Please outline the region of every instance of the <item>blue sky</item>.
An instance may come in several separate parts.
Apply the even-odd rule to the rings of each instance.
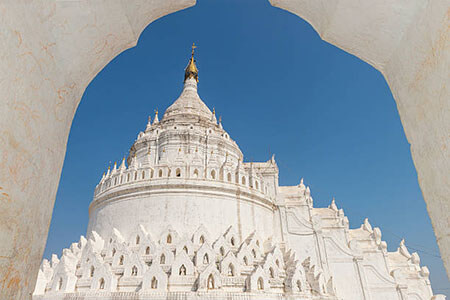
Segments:
[[[447,293],[450,289],[423,198],[417,180],[417,176],[395,103],[385,79],[377,70],[355,57],[321,40],[310,25],[295,15],[270,6],[267,0],[200,0],[195,7],[156,20],[142,33],[137,46],[122,53],[103,69],[87,88],[73,122],[49,235],[44,256],[48,258],[53,253],[60,255],[62,250],[86,232],[88,220],[88,206],[92,199],[94,189],[110,162],[119,161],[127,152],[139,132],[144,129],[149,115],[157,108],[162,112],[174,101],[181,92],[184,70],[190,55],[190,47],[193,41],[198,45],[196,57],[199,70],[199,93],[204,102],[222,116],[224,128],[239,145],[247,161],[266,161],[274,152],[280,169],[280,184],[285,185],[297,185],[302,177],[311,188],[315,207],[327,206],[334,195],[338,207],[342,207],[349,219],[351,228],[357,228],[367,216],[374,227],[380,227],[390,251],[395,251],[402,236],[410,248],[419,249],[422,263],[430,268],[432,285],[436,292]]]

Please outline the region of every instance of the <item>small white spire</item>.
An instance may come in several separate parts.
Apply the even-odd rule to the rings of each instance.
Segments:
[[[148,116],[148,122],[146,128],[147,129],[144,131],[149,131],[151,127],[152,123],[151,122],[151,116]]]
[[[156,108],[155,113],[155,117],[153,123],[154,124],[158,124],[159,122],[158,114],[158,110]]]
[[[213,108],[211,120],[214,124],[217,124],[217,121],[215,112],[215,108]]]
[[[106,172],[106,177],[107,179],[110,175],[110,166],[108,166],[107,173]]]
[[[219,128],[222,129],[223,129],[222,122],[222,118],[220,115],[219,120]]]
[[[51,264],[52,268],[56,267],[56,266],[59,262],[61,260],[59,260],[57,255],[56,254],[52,254],[51,259]]]
[[[373,230],[373,236],[375,240],[375,243],[378,245],[380,245],[382,241],[381,240],[382,235],[381,230],[377,227],[376,226]]]
[[[125,157],[125,155],[122,160],[122,162],[120,166],[120,171],[122,171],[126,170]]]
[[[111,175],[116,173],[117,171],[117,162],[115,162],[112,170]]]
[[[335,198],[333,197],[330,206],[329,204],[329,208],[335,211],[338,211],[338,208],[335,202]]]
[[[398,250],[400,254],[401,254],[405,257],[409,259],[410,257],[411,259],[411,255],[408,250],[405,244],[405,240],[403,239],[402,239],[399,246]]]
[[[371,224],[369,222],[368,218],[365,218],[364,221],[363,225],[363,229],[364,229],[369,232],[372,233],[373,231]]]
[[[302,177],[298,186],[301,187],[305,187],[304,184],[304,180]]]
[[[411,254],[411,262],[416,265],[419,266],[420,264],[420,257],[417,252],[415,252]]]

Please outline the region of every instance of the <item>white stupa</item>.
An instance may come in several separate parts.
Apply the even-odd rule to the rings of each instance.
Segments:
[[[388,252],[379,228],[372,228],[367,219],[359,229],[349,229],[348,220],[333,200],[328,208],[314,208],[310,190],[302,181],[296,186],[278,186],[278,169],[274,156],[265,162],[246,162],[237,144],[223,128],[221,123],[200,98],[197,92],[198,74],[193,53],[185,72],[184,88],[180,96],[167,110],[160,121],[157,111],[153,122],[148,122],[145,132],[140,132],[129,153],[127,160],[107,171],[95,189],[94,198],[89,209],[89,224],[86,236],[63,251],[61,258],[53,255],[51,261],[43,260],[32,299],[270,299],[421,300],[444,299],[444,296],[434,296],[430,287],[428,268],[420,266],[420,259],[416,253],[410,254],[403,241],[396,252]]]

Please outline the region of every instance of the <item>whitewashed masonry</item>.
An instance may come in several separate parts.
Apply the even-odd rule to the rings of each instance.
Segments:
[[[359,229],[350,229],[343,210],[338,208],[333,200],[328,208],[314,208],[310,190],[301,180],[299,186],[278,186],[278,168],[274,158],[262,163],[246,163],[239,148],[197,93],[198,72],[193,54],[185,71],[184,88],[179,98],[168,108],[160,122],[157,111],[153,122],[149,121],[144,132],[139,133],[127,159],[104,174],[94,193],[94,199],[89,208],[90,219],[86,238],[82,237],[68,249],[64,249],[60,260],[55,254],[50,261],[44,260],[40,269],[33,299],[208,299],[316,299],[419,300],[446,299],[441,295],[433,295],[430,285],[428,268],[420,266],[418,253],[410,254],[403,241],[396,252],[388,252],[379,228],[372,228],[368,220]]]

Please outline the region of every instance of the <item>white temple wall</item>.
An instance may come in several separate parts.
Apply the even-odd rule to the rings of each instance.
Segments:
[[[285,227],[286,225],[286,244],[297,253],[297,259],[303,263],[309,258],[309,265],[315,265],[315,274],[322,272],[325,278],[333,277],[334,288],[338,297],[348,300],[373,300],[377,299],[396,300],[402,300],[396,291],[396,284],[390,276],[386,262],[386,256],[375,246],[364,252],[357,244],[362,243],[367,246],[373,240],[358,240],[350,241],[348,234],[348,223],[340,210],[335,211],[331,209],[318,208],[308,208],[308,206],[300,204],[287,209]],[[311,222],[309,216],[314,215]]]
[[[330,271],[333,276],[336,286],[336,292],[338,296],[344,299],[353,300],[369,300],[364,295],[361,282],[359,275],[358,269],[352,258],[347,260],[330,262]],[[392,299],[395,300],[400,300],[398,299]]]
[[[380,270],[375,268],[376,264],[371,263],[367,264],[366,256],[363,263],[361,263],[362,267],[362,271],[365,281],[366,290],[369,299],[376,299],[397,300],[402,299],[397,290],[397,285],[388,274],[380,272]]]
[[[311,225],[307,220],[303,219],[296,214],[291,210],[286,212],[286,230],[287,234],[286,238],[286,242],[290,248],[291,248],[296,252],[298,259],[302,262],[309,257],[311,260],[311,264],[316,265],[320,265],[321,263],[319,246],[316,235]]]
[[[235,228],[241,239],[247,238],[256,229],[264,240],[274,234],[273,212],[270,206],[251,203],[249,199],[236,199],[236,195],[222,196],[207,194],[190,194],[181,189],[176,193],[167,193],[160,195],[156,193],[145,196],[128,197],[124,200],[114,200],[106,205],[97,207],[91,210],[87,236],[91,237],[91,231],[96,231],[101,237],[110,237],[113,228],[118,228],[126,239],[139,225],[143,225],[146,230],[152,235],[154,239],[158,239],[163,231],[167,229],[169,225],[181,235],[194,233],[200,225],[205,225],[213,241],[226,231],[231,225]]]

